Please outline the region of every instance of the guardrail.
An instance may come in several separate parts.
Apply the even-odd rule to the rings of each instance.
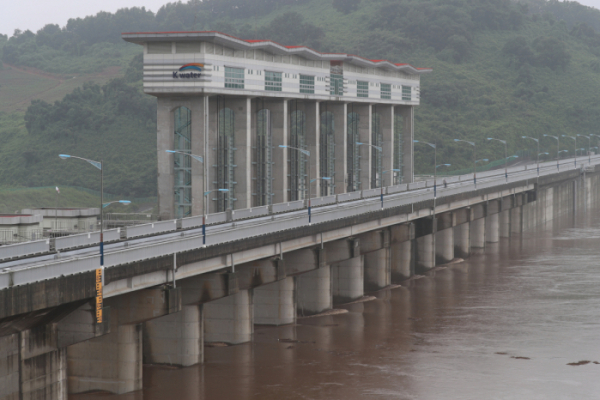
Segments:
[[[34,241],[8,245],[0,246],[0,260],[7,260],[18,257],[29,256],[37,254],[45,253],[50,251],[50,239],[45,239],[43,240]]]
[[[207,228],[206,245],[213,245],[286,230],[308,225],[308,219],[306,213],[296,213],[276,215],[270,218],[262,217],[213,225]],[[99,265],[99,256],[93,255],[54,261],[32,261],[31,263],[5,268],[0,273],[0,289],[13,285],[24,284],[60,276],[92,270]],[[184,237],[161,240],[159,236],[150,243],[134,244],[124,249],[110,251],[104,254],[106,267],[134,262],[178,252],[196,249],[202,247],[202,236],[197,230],[184,232]],[[315,209],[313,213],[313,223],[325,222],[380,210],[382,205],[378,198],[371,197],[357,200],[356,202],[330,205]],[[418,204],[432,198],[432,189],[428,188],[424,190],[401,192],[386,196],[384,200],[383,209],[410,204]],[[174,231],[177,227],[176,220],[126,228],[134,230],[127,236],[132,238]],[[526,185],[534,181],[538,174],[535,168],[510,171],[509,182],[525,181]],[[440,188],[438,198],[460,193],[472,187],[472,179],[456,182],[449,188]],[[477,189],[491,187],[504,183],[504,173],[479,178]],[[281,208],[273,207],[277,210],[297,210],[305,205],[303,201],[280,204]],[[554,173],[556,164],[540,165],[540,177]],[[181,224],[186,220],[186,225],[196,225],[199,216],[180,220]],[[574,165],[561,165],[561,172],[575,169]],[[31,245],[33,242],[16,245],[0,247],[0,255],[3,249],[25,245]],[[355,192],[346,197],[356,196],[362,192]],[[331,202],[337,196],[329,196]],[[34,251],[32,247],[27,251]]]
[[[71,249],[83,247],[100,243],[100,232],[98,231],[55,238],[51,242],[51,249],[58,251],[67,249]],[[104,242],[107,243],[120,240],[121,238],[121,228],[116,228],[118,229],[105,230],[103,236]]]
[[[133,238],[170,232],[177,230],[177,220],[170,220],[168,221],[156,222],[142,225],[130,226],[124,228],[124,238],[129,239]]]

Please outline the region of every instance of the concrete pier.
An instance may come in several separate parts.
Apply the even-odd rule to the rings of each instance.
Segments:
[[[254,330],[253,313],[253,295],[252,290],[242,290],[235,294],[218,300],[209,302],[204,305],[204,338],[205,342],[222,342],[230,344],[238,344],[251,341]]]
[[[364,296],[364,256],[358,256],[331,266],[332,287],[333,303],[343,303],[352,301]]]
[[[453,228],[454,232],[454,252],[456,257],[467,258],[470,254],[470,250],[471,246],[470,239],[470,223],[467,222],[462,224],[458,225]]]
[[[497,243],[499,240],[499,213],[494,213],[496,214],[491,214],[486,217],[485,225],[486,231],[485,238],[486,242],[493,243]]]
[[[297,284],[298,302],[297,304],[298,316],[305,316],[319,313],[332,308],[333,302],[332,293],[331,270],[331,266],[324,266],[310,272],[303,273],[297,277]]]
[[[379,250],[367,253],[364,256],[364,291],[366,292],[379,290],[391,284],[391,260],[390,256],[391,252],[391,248],[387,247]]]
[[[295,277],[289,277],[273,283],[258,287],[254,289],[254,323],[264,325],[282,325],[295,323],[296,319],[296,306]]]
[[[433,234],[429,234],[416,239],[417,245],[417,266],[420,271],[425,271],[435,267],[434,246],[435,242]]]
[[[441,230],[436,233],[436,264],[442,264],[450,262],[454,259],[454,232],[452,227],[447,229]]]
[[[471,247],[474,248],[484,248],[486,239],[485,236],[485,218],[480,218],[474,220],[470,222],[470,227],[471,235],[470,233]]]
[[[502,237],[506,238],[510,237],[510,210],[505,210],[499,213],[499,236]]]

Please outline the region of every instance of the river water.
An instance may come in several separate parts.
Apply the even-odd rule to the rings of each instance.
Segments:
[[[72,400],[101,398],[158,400],[241,399],[417,399],[421,400],[466,399],[600,399],[600,363],[600,219],[590,210],[573,218],[564,218],[539,230],[493,244],[461,263],[437,270],[429,276],[407,282],[400,287],[375,293],[375,300],[338,307],[348,310],[347,314],[300,319],[296,326],[256,327],[254,342],[230,347],[205,348],[205,364],[182,369],[144,366],[144,390],[115,397],[100,393],[70,396]],[[586,360],[591,363],[575,366],[567,364]]]

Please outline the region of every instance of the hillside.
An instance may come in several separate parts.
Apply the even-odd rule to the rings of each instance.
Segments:
[[[571,2],[536,0],[514,3],[507,0],[271,0],[193,0],[188,3],[169,3],[155,15],[142,9],[127,9],[69,21],[66,27],[48,26],[36,33],[20,32],[10,38],[0,38],[4,68],[0,73],[0,137],[4,145],[0,149],[0,186],[90,185],[96,171],[60,161],[56,154],[63,152],[107,160],[107,188],[108,192],[141,197],[155,195],[156,182],[154,98],[140,94],[139,48],[121,43],[121,31],[162,30],[218,30],[244,38],[269,38],[287,45],[305,44],[322,51],[352,53],[371,58],[385,58],[435,70],[422,78],[421,106],[416,111],[416,138],[439,141],[438,160],[459,169],[470,167],[471,149],[453,143],[452,138],[472,139],[478,143],[478,157],[493,160],[503,156],[502,146],[485,141],[486,136],[507,139],[511,153],[533,147],[520,136],[593,134],[600,122],[600,33],[600,11]],[[416,148],[416,171],[423,174],[430,171],[433,158],[427,149]],[[554,152],[555,142],[542,140],[542,147]],[[43,99],[29,106],[25,114],[21,111],[33,99]],[[8,95],[4,87],[20,89]],[[98,83],[81,86],[86,79]],[[565,141],[564,149],[574,145]],[[21,73],[37,76],[29,79]]]

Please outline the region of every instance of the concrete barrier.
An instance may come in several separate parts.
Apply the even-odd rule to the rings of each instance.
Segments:
[[[10,245],[0,246],[0,260],[5,260],[17,257],[20,257],[49,252],[50,250],[50,243],[49,239],[40,240],[15,244]]]
[[[61,237],[53,239],[54,244],[51,246],[57,251],[87,246],[100,243],[100,231]],[[105,230],[103,234],[104,236],[104,242],[111,242],[120,240],[120,228],[117,229]]]
[[[129,239],[131,238],[144,236],[175,231],[177,228],[177,220],[168,220],[170,221],[153,222],[155,223],[132,226],[125,227],[125,238]]]

